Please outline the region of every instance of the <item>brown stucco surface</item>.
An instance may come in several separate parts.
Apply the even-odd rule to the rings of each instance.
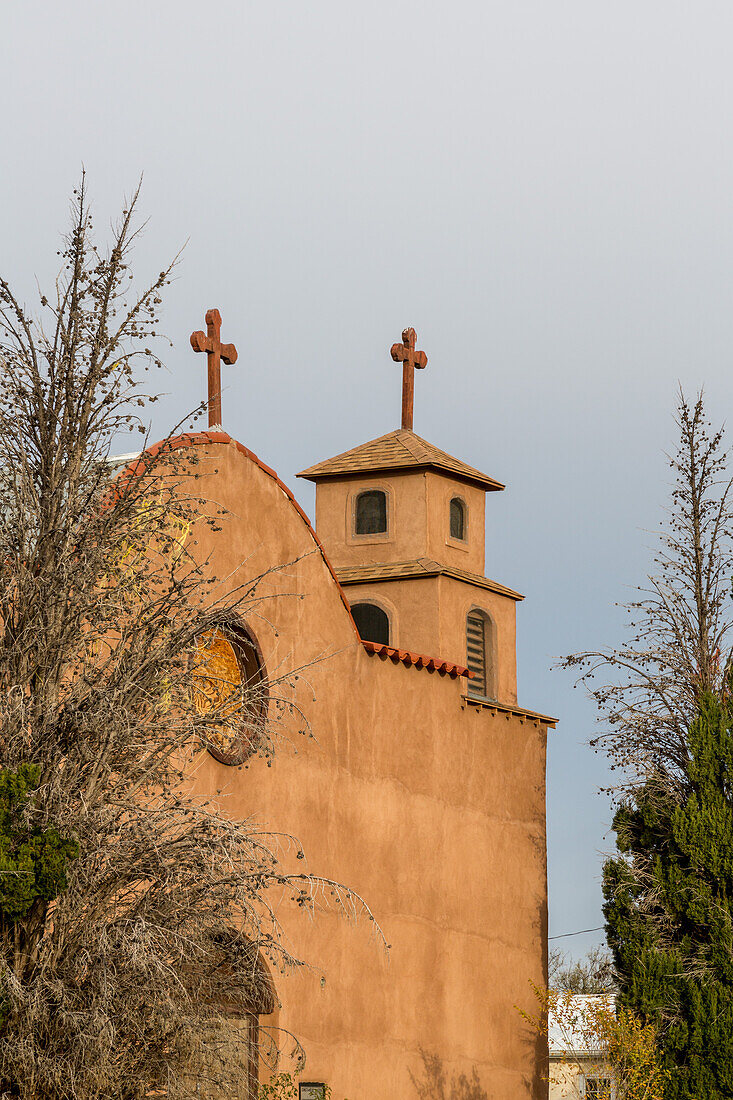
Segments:
[[[534,1005],[530,983],[543,984],[546,965],[546,883],[544,794],[546,722],[464,702],[466,681],[368,655],[358,638],[341,591],[306,522],[273,474],[231,442],[200,443],[197,492],[228,511],[218,535],[201,525],[191,535],[225,591],[274,565],[290,564],[264,581],[265,602],[249,620],[270,674],[304,667],[299,696],[315,739],[282,739],[272,767],[257,759],[244,768],[230,768],[202,755],[195,778],[202,795],[222,790],[222,812],[254,818],[261,826],[299,837],[306,851],[308,869],[347,884],[366,898],[392,947],[386,955],[366,918],[352,925],[328,908],[311,920],[283,897],[277,907],[292,949],[311,966],[274,979],[280,1001],[279,1024],[300,1036],[308,1052],[306,1078],[327,1081],[336,1100],[377,1100],[416,1097],[408,1072],[420,1072],[420,1048],[440,1056],[448,1075],[476,1070],[491,1100],[541,1097],[546,1089],[540,1076],[543,1054],[515,1008]],[[465,609],[475,595],[463,581],[442,577],[385,584],[385,597],[400,587],[400,645],[461,662],[465,657]],[[500,635],[499,694],[508,704],[516,701],[513,600],[480,589],[480,606],[488,601]],[[409,517],[411,508],[402,475],[391,475],[402,516]],[[328,501],[318,504],[318,532],[329,546]],[[417,537],[407,521],[403,539],[412,545]]]
[[[423,557],[432,558],[457,568],[481,574],[484,566],[485,492],[474,486],[457,482],[430,469],[406,472],[378,472],[318,482],[316,497],[316,528],[334,567],[360,566],[367,563],[401,561]],[[363,490],[381,488],[388,494],[388,516],[389,530],[387,535],[356,535],[354,531],[354,510],[356,498]],[[449,500],[454,496],[459,497],[467,506],[469,538],[463,543],[447,537],[445,522]]]

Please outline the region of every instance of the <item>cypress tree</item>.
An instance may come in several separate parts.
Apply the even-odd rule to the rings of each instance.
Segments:
[[[664,1066],[670,1071],[666,1092],[668,1100],[707,1100],[733,1096],[733,704],[727,692],[722,699],[709,693],[701,699],[698,717],[689,728],[689,762],[685,787],[674,787],[660,778],[649,778],[618,808],[613,823],[619,854],[605,863],[603,886],[608,938],[619,980],[619,1002],[657,1027]]]

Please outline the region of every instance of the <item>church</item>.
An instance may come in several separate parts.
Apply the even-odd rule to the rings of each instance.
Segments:
[[[275,677],[283,670],[303,670],[299,705],[312,736],[280,745],[270,762],[248,754],[246,740],[210,747],[195,781],[204,796],[224,790],[228,809],[302,843],[308,869],[351,888],[367,902],[390,948],[379,947],[368,921],[349,922],[327,906],[311,918],[284,901],[278,914],[294,953],[309,964],[289,974],[271,974],[271,994],[252,1010],[249,1100],[270,1075],[261,1043],[273,1028],[292,1033],[304,1044],[308,1060],[298,1083],[301,1100],[321,1100],[330,1088],[333,1100],[415,1100],[424,1055],[437,1058],[447,1081],[474,1074],[490,1100],[538,1100],[546,1095],[546,1042],[532,1033],[517,1008],[535,1009],[531,984],[546,985],[547,925],[545,762],[547,732],[555,720],[518,703],[515,641],[518,592],[484,575],[486,506],[504,485],[420,437],[413,429],[414,373],[428,363],[410,328],[390,350],[404,373],[401,428],[307,467],[299,476],[316,485],[316,513],[313,525],[274,471],[222,428],[220,363],[236,360],[235,346],[221,343],[219,311],[209,310],[206,330],[192,334],[191,346],[209,357],[209,430],[180,438],[178,445],[196,447],[200,494],[223,508],[222,530],[205,535],[214,574],[232,588],[252,576],[265,575],[257,612],[227,644],[249,679]]]

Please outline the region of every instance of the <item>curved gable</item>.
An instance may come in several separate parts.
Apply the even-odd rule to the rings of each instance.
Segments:
[[[368,655],[377,655],[419,670],[436,671],[442,676],[447,675],[452,679],[471,676],[464,666],[436,657],[399,650],[386,646],[376,647],[361,638],[351,612],[350,604],[324,549],[307,515],[295,498],[292,492],[273,469],[260,460],[256,454],[223,431],[204,431],[193,433],[183,433],[178,436],[159,441],[147,448],[147,453],[154,456],[164,448],[172,451],[183,448],[217,446],[232,447],[257,469],[271,479],[283,494],[305,529],[307,539],[313,544],[326,570],[341,604],[347,615],[352,631]],[[139,471],[141,463],[139,459],[128,464],[123,473],[133,476]]]
[[[194,433],[183,433],[178,436],[156,442],[147,448],[147,452],[154,456],[164,447],[170,450],[199,446],[219,445],[232,446],[259,469],[275,482],[299,517],[322,559],[341,600],[357,639],[361,640],[352,616],[350,606],[322,545],[307,515],[295,498],[292,492],[273,469],[260,460],[256,454],[223,431],[206,431]],[[133,476],[139,471],[140,459],[130,463],[125,469],[125,473]]]

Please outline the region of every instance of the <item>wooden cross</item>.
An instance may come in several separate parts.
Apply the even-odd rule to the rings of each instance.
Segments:
[[[402,344],[396,343],[391,346],[391,356],[394,362],[403,362],[402,404],[402,428],[412,430],[413,426],[414,391],[414,370],[426,368],[428,358],[424,352],[415,350],[416,338],[416,332],[412,327],[402,331]]]
[[[193,332],[189,340],[194,352],[206,352],[208,359],[208,400],[209,428],[220,427],[222,422],[221,401],[221,375],[220,364],[222,359],[227,364],[234,364],[239,356],[234,344],[222,344],[220,340],[220,332],[222,320],[218,309],[208,309],[205,316],[207,334],[200,330]]]

